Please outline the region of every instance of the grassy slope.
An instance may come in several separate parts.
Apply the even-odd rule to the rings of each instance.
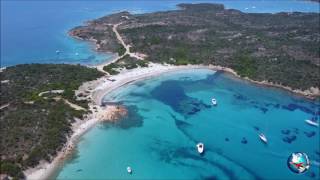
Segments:
[[[63,145],[66,141],[66,136],[71,133],[70,127],[75,117],[81,118],[85,112],[75,110],[61,100],[57,101],[50,98],[46,99],[38,96],[38,92],[55,89],[61,89],[65,90],[62,96],[66,99],[86,108],[87,102],[84,101],[80,102],[75,100],[74,92],[83,82],[93,80],[103,75],[96,70],[77,65],[47,64],[32,64],[30,65],[20,65],[7,68],[1,75],[1,81],[9,79],[9,83],[1,84],[1,105],[9,103],[11,104],[1,111],[0,125],[1,148],[1,172],[6,173],[14,177],[19,178],[23,177],[22,170],[28,167],[32,167],[38,164],[39,160],[43,159],[50,160]],[[32,105],[27,103],[33,101]]]

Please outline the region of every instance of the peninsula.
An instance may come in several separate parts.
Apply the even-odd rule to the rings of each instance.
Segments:
[[[115,58],[99,65],[87,67],[78,65],[54,64],[41,64],[19,65],[1,70],[1,135],[1,167],[3,175],[17,178],[42,179],[47,178],[62,160],[70,153],[79,137],[97,123],[103,120],[115,120],[125,115],[127,109],[118,105],[102,104],[103,97],[110,92],[122,86],[131,82],[155,76],[172,71],[202,68],[224,71],[256,83],[284,88],[310,98],[316,98],[320,96],[319,47],[320,38],[319,27],[319,14],[313,13],[250,14],[230,9],[225,9],[223,5],[211,4],[180,4],[178,10],[133,15],[127,12],[123,12],[106,16],[89,22],[85,25],[74,28],[68,33],[73,37],[94,42],[97,51],[118,53]]]
[[[206,65],[215,65],[232,69],[239,76],[263,83],[297,91],[308,96],[319,96],[319,83],[320,71],[319,45],[320,39],[319,28],[319,13],[279,13],[275,14],[259,13],[244,13],[240,11],[231,9],[225,9],[223,5],[215,4],[178,4],[179,10],[141,14],[132,14],[125,12],[109,15],[89,22],[85,25],[74,28],[69,32],[73,36],[85,40],[95,41],[98,52],[117,52],[120,57],[106,65],[102,68],[110,74],[115,74],[124,69],[131,69],[140,66],[145,66],[148,62],[177,65],[197,64]],[[119,40],[120,34],[122,38]]]

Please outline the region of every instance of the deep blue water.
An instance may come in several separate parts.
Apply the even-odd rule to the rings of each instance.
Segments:
[[[319,179],[319,129],[306,125],[304,119],[319,116],[319,105],[281,90],[259,87],[223,74],[204,70],[198,70],[168,74],[151,80],[139,82],[124,87],[120,90],[106,97],[106,101],[116,101],[128,106],[130,116],[113,124],[104,123],[98,125],[82,137],[72,159],[66,162],[57,173],[58,179],[96,179],[100,178],[119,179],[173,178],[178,179],[268,179],[272,178],[307,179]],[[182,2],[214,2],[223,3],[228,8],[238,9],[247,12],[266,12],[273,13],[285,11],[319,12],[319,4],[307,1],[286,0],[282,1],[245,0],[233,1],[149,1],[142,1],[69,1],[1,1],[1,67],[24,63],[71,63],[94,64],[110,58],[111,54],[100,54],[93,51],[91,45],[68,37],[67,31],[73,27],[80,25],[86,20],[125,10],[136,13],[175,9],[175,4]],[[305,174],[297,175],[290,172],[286,165],[287,156],[294,151],[302,151],[308,154],[313,163],[310,170]],[[198,156],[194,145],[199,141],[205,142],[206,152],[204,156]],[[264,132],[270,141],[268,145],[262,144],[256,135],[259,131]],[[217,97],[219,105],[213,108],[209,102],[212,96]],[[125,167],[131,165],[134,173],[128,176]],[[60,55],[55,54],[56,49],[61,51]]]
[[[272,13],[286,11],[319,12],[319,8],[317,3],[306,1],[284,0],[279,1],[247,0],[216,0],[198,1],[194,0],[180,1],[173,0],[159,1],[154,0],[136,1],[123,0],[117,1],[81,1],[77,0],[67,1],[37,1],[21,0],[17,1],[1,0],[1,67],[25,63],[72,63],[95,64],[110,58],[111,54],[100,54],[93,51],[91,46],[87,43],[68,37],[67,32],[74,27],[82,24],[87,20],[93,19],[108,14],[125,10],[135,13],[140,13],[176,9],[175,5],[182,2],[189,2],[193,3],[202,2],[210,2],[223,3],[228,8],[238,9],[247,12],[268,12]],[[56,54],[57,49],[62,53]]]
[[[319,164],[320,160],[319,139],[319,129],[308,125],[303,121],[308,118],[319,117],[320,106],[319,102],[312,102],[278,89],[260,87],[219,72],[215,73],[208,70],[191,70],[172,73],[126,86],[106,96],[104,102],[118,102],[128,107],[129,111],[129,116],[114,123],[101,123],[82,137],[73,158],[64,165],[62,170],[58,172],[58,179],[66,179],[70,178],[81,179],[91,178],[100,179],[206,179],[319,179]],[[306,152],[312,162],[310,170],[304,174],[295,174],[288,169],[286,162],[289,155],[297,151]],[[195,145],[200,141],[205,144],[205,153],[202,157],[197,153]],[[269,142],[267,145],[261,142],[258,136],[258,132],[263,132],[267,137]],[[215,97],[218,101],[218,107],[211,106],[211,97]],[[132,166],[134,174],[129,175],[126,171],[126,166]]]

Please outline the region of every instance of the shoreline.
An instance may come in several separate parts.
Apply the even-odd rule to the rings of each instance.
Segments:
[[[238,75],[233,69],[214,65],[186,65],[178,66],[166,64],[157,64],[150,62],[148,67],[139,67],[134,69],[121,71],[119,74],[111,76],[107,76],[108,73],[103,70],[103,67],[117,61],[126,55],[133,56],[135,53],[130,52],[130,46],[125,43],[117,30],[117,28],[121,23],[116,24],[112,24],[112,29],[120,43],[126,50],[124,54],[114,56],[112,60],[93,66],[87,66],[87,67],[96,69],[106,74],[106,75],[100,78],[96,80],[83,83],[76,91],[76,96],[80,94],[87,94],[85,99],[89,100],[89,109],[92,113],[84,115],[86,116],[83,121],[78,120],[72,124],[72,135],[68,137],[66,143],[53,159],[51,162],[47,162],[41,161],[36,167],[25,170],[26,179],[47,179],[56,172],[59,167],[73,151],[80,137],[109,115],[113,113],[114,109],[109,105],[105,107],[101,107],[104,96],[109,93],[129,83],[143,80],[157,76],[165,73],[190,69],[207,69],[215,71],[223,71],[241,80],[244,80],[257,85],[279,88],[304,97],[305,98],[313,100],[320,96],[320,92],[319,88],[310,89],[305,91],[299,90],[295,90],[289,87],[265,81],[256,81],[246,77],[244,78]],[[95,39],[88,40],[92,42],[96,45],[96,51],[98,51],[99,45]],[[80,40],[85,40],[80,38],[69,32],[69,35]]]
[[[92,110],[92,114],[87,114],[84,120],[77,120],[72,126],[73,133],[67,140],[67,142],[61,150],[57,154],[55,158],[50,162],[41,162],[37,167],[28,169],[24,171],[27,179],[48,179],[51,175],[55,173],[59,166],[64,162],[74,149],[80,137],[97,124],[102,121],[101,115],[109,114],[112,113],[112,108],[108,109],[109,105],[105,108],[101,107],[101,104],[105,95],[130,83],[147,79],[166,73],[186,70],[199,69],[207,69],[215,71],[222,71],[242,80],[247,80],[248,82],[260,85],[272,87],[277,87],[277,86],[268,84],[267,82],[256,82],[247,78],[241,78],[236,72],[229,68],[225,68],[220,66],[190,65],[180,66],[156,64],[150,63],[148,67],[141,68],[141,67],[120,73],[120,74],[112,76],[104,76],[96,80],[83,83],[79,88],[76,94],[80,92],[91,91],[88,95],[91,101],[89,104],[89,109]],[[306,93],[301,92],[304,97],[308,97]],[[285,89],[286,88],[281,86],[277,88]],[[294,92],[295,94],[299,94],[299,92]]]
[[[307,90],[294,89],[288,86],[284,86],[280,84],[277,84],[270,82],[263,80],[265,81],[259,81],[253,80],[247,77],[242,77],[236,73],[233,69],[219,66],[208,65],[209,69],[213,66],[213,69],[218,68],[222,71],[223,71],[232,75],[241,80],[243,80],[252,83],[256,85],[259,85],[271,88],[277,88],[286,91],[295,95],[301,96],[305,98],[310,100],[314,100],[318,98],[320,98],[320,89],[317,87],[311,87]]]
[[[93,104],[89,104],[89,109],[94,110],[95,108],[99,110],[96,113],[86,114],[84,119],[77,119],[72,125],[72,135],[68,137],[66,143],[61,150],[57,152],[56,156],[49,162],[43,160],[39,162],[39,163],[36,167],[30,168],[24,171],[27,180],[31,180],[48,179],[57,172],[60,166],[71,156],[74,151],[79,141],[82,136],[96,125],[101,122],[108,121],[113,121],[113,119],[105,119],[113,115],[116,108],[115,106],[111,105],[105,108],[97,107]]]
[[[41,161],[36,167],[25,170],[26,179],[34,180],[35,179],[47,179],[51,177],[63,163],[67,158],[73,151],[80,137],[97,124],[103,121],[102,118],[104,116],[113,113],[113,108],[107,108],[113,106],[108,106],[105,108],[100,106],[104,96],[108,93],[128,84],[134,82],[154,77],[165,73],[190,69],[209,69],[208,67],[200,65],[174,66],[170,65],[150,64],[149,67],[135,69],[125,72],[119,74],[111,77],[104,76],[96,80],[83,83],[79,88],[76,94],[82,93],[85,91],[90,91],[89,98],[92,100],[89,103],[89,109],[92,110],[92,114],[87,114],[83,120],[78,120],[72,124],[72,135],[68,137],[67,142],[60,151],[56,155],[51,162]],[[117,81],[110,81],[110,77],[111,78]],[[219,68],[215,69],[219,71]]]
[[[119,81],[121,78],[121,81],[111,84],[112,83],[106,75],[96,80],[87,82],[80,86],[76,94],[82,93],[85,91],[90,91],[89,98],[92,100],[89,103],[89,108],[92,112],[91,114],[87,114],[83,120],[78,120],[72,124],[72,129],[73,133],[67,138],[67,142],[60,151],[58,151],[56,155],[51,162],[41,161],[36,167],[30,168],[24,171],[26,178],[31,180],[36,179],[47,179],[55,173],[58,168],[67,158],[73,151],[80,137],[97,124],[103,121],[103,117],[106,117],[114,112],[114,108],[108,108],[114,106],[110,105],[106,107],[101,107],[100,105],[105,94],[123,86],[130,82],[133,82],[138,80],[155,76],[166,72],[173,71],[179,69],[186,69],[186,67],[179,67],[159,65],[155,65],[147,68],[141,68],[140,74],[136,74],[136,69],[132,71],[125,72],[118,75]],[[100,94],[102,89],[104,93]],[[131,76],[135,74],[138,76]]]
[[[310,87],[310,88],[306,90],[296,89],[291,88],[291,87],[266,81],[266,80],[262,81],[258,81],[251,79],[247,77],[241,77],[241,76],[237,74],[237,72],[230,68],[217,65],[205,65],[199,64],[197,65],[187,65],[177,66],[175,67],[193,66],[197,66],[210,69],[216,70],[220,70],[231,74],[240,79],[245,80],[246,80],[252,83],[261,85],[274,87],[286,90],[298,95],[300,95],[308,99],[314,100],[315,99],[320,97],[320,87]],[[124,22],[120,22],[116,24],[109,24],[107,25],[112,26],[112,30],[116,36],[118,42],[122,45],[125,50],[125,51],[122,55],[116,54],[112,60],[99,64],[93,67],[97,68],[97,70],[102,72],[108,74],[107,72],[103,70],[103,67],[116,62],[120,59],[124,57],[125,55],[129,55],[130,57],[134,57],[138,59],[144,59],[144,57],[140,57],[135,55],[135,52],[131,52],[130,49],[131,46],[125,43],[123,39],[117,29],[119,25],[120,25]],[[97,40],[92,38],[88,40],[86,40],[80,37],[75,35],[72,30],[68,32],[70,36],[83,41],[89,41],[94,42],[97,52],[100,46],[100,45]],[[169,65],[172,66],[176,66],[174,65]],[[153,64],[155,63],[150,63]]]

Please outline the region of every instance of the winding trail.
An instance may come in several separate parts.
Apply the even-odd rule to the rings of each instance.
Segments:
[[[137,55],[137,53],[130,52],[130,48],[131,46],[125,43],[123,39],[117,29],[119,25],[120,25],[124,22],[121,22],[117,24],[108,24],[113,26],[112,29],[121,45],[125,48],[125,52],[120,56],[115,57],[113,60],[109,61],[106,62],[95,66],[97,69],[98,70],[104,73],[108,74],[109,73],[105,71],[104,72],[103,67],[116,62],[125,56],[128,55],[131,57],[133,57],[139,60],[143,60],[145,58],[142,56]]]
[[[64,90],[51,90],[47,91],[41,92],[37,95],[41,97],[45,94],[50,93],[60,94],[64,92]]]
[[[113,80],[109,80],[108,76],[104,76],[96,80],[83,83],[76,92],[76,94],[85,94],[87,99],[89,100],[89,109],[92,113],[87,114],[83,120],[77,122],[72,125],[73,133],[70,137],[62,150],[58,152],[56,156],[50,164],[48,162],[41,164],[34,168],[30,168],[24,172],[27,176],[27,179],[45,179],[49,177],[65,159],[67,155],[71,153],[80,136],[84,134],[84,133],[102,120],[111,115],[117,108],[108,106],[106,107],[101,106],[104,96],[125,85],[134,81],[143,80],[147,78],[158,76],[165,73],[181,70],[192,69],[208,69],[227,72],[239,78],[241,77],[232,69],[219,66],[209,65],[192,65],[176,66],[164,64],[158,64],[150,63],[150,67],[141,67],[123,72],[117,75],[111,76]],[[108,73],[102,69],[103,67],[117,61],[127,55],[139,59],[143,58],[136,54],[130,52],[130,45],[125,44],[123,39],[117,30],[118,26],[122,24],[122,22],[117,24],[110,24],[110,25],[118,40],[125,49],[126,51],[121,56],[117,56],[112,60],[93,67],[107,75]],[[259,84],[273,86],[277,86],[268,82],[257,82],[244,77],[245,80]],[[72,106],[74,105],[70,102],[66,100],[64,101],[74,108],[79,110],[83,107]],[[306,92],[296,91],[298,93],[306,95]],[[285,89],[287,88],[279,85],[278,86]],[[287,89],[296,92],[288,87]],[[5,104],[1,109],[5,107]]]
[[[86,111],[86,109],[76,104],[72,103],[66,99],[63,98],[59,96],[52,98],[57,101],[62,100],[72,108],[79,111],[81,110]],[[45,94],[50,93],[60,94],[64,92],[64,90],[51,90],[47,91],[41,92],[37,95],[40,97],[41,97]],[[47,99],[47,97],[42,97],[45,99]]]
[[[0,110],[1,110],[9,106],[11,104],[9,103],[5,104],[0,106]]]
[[[96,69],[104,73],[108,74],[108,72],[104,71],[103,68],[105,66],[109,65],[109,64],[117,62],[118,60],[129,54],[130,54],[130,46],[125,44],[124,40],[122,38],[117,29],[118,26],[122,24],[122,21],[121,23],[115,24],[114,24],[112,29],[113,31],[116,35],[117,39],[125,49],[126,50],[125,53],[120,56],[115,57],[113,60],[105,62],[105,63],[100,64],[94,67],[98,68]]]

